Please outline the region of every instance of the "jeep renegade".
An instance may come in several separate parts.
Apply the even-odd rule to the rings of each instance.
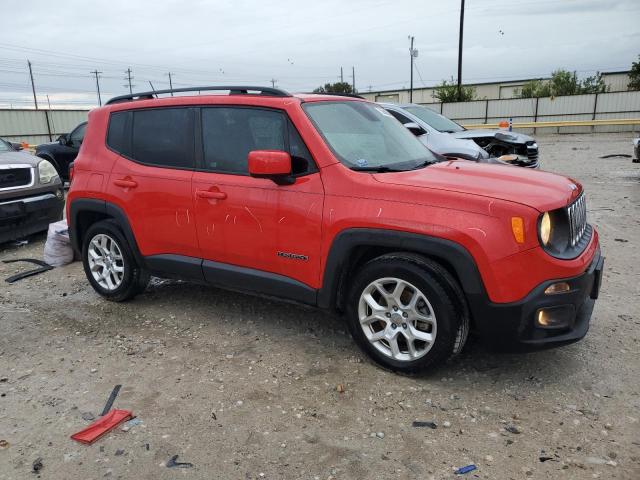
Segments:
[[[536,347],[561,345],[579,340],[586,334],[601,278],[603,263],[596,230],[587,222],[585,194],[579,182],[552,173],[436,157],[381,106],[357,98],[307,94],[291,95],[279,89],[256,87],[203,87],[133,94],[115,98],[90,113],[85,139],[75,162],[67,206],[72,243],[82,257],[87,278],[97,292],[108,299],[121,302],[143,291],[151,275],[181,279],[280,298],[342,313],[357,344],[382,366],[402,372],[431,368],[462,349],[471,328],[494,345]],[[184,95],[188,91],[215,92],[209,95]],[[182,95],[158,97],[169,92]]]

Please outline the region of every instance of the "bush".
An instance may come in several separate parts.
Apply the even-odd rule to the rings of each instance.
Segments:
[[[346,82],[338,82],[334,83],[327,83],[323,86],[321,86],[313,90],[313,94],[314,93],[320,94],[327,93],[351,94],[355,92],[353,92],[352,85]]]
[[[570,95],[600,93],[608,92],[608,88],[605,84],[601,74],[598,72],[593,76],[588,77],[581,81],[578,80],[576,72],[571,72],[561,69],[553,72],[550,80],[533,80],[525,84],[522,89],[516,92],[516,96],[520,98],[553,97],[557,96]]]
[[[640,90],[640,54],[638,58],[639,61],[633,62],[629,75],[630,81],[627,87],[630,90]]]
[[[476,92],[474,87],[461,85],[460,92],[458,92],[457,84],[451,77],[451,82],[443,80],[441,84],[435,87],[435,90],[433,96],[443,103],[462,102],[471,101],[475,99]]]

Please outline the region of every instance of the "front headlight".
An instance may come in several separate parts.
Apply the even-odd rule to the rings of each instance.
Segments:
[[[58,178],[58,173],[55,168],[50,162],[46,160],[42,160],[38,165],[39,181],[42,184],[46,184],[51,183],[57,176]]]
[[[552,229],[552,225],[551,218],[548,212],[545,212],[542,217],[539,226],[539,231],[540,239],[544,247],[548,246],[551,238]]]

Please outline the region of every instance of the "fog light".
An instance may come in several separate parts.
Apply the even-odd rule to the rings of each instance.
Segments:
[[[566,282],[560,282],[552,284],[550,286],[545,289],[544,293],[547,295],[551,295],[565,293],[570,291],[570,287],[568,283]]]
[[[539,309],[536,314],[536,320],[537,326],[548,329],[558,329],[570,327],[574,319],[574,314],[575,310],[573,305],[563,305],[561,306],[551,307]]]

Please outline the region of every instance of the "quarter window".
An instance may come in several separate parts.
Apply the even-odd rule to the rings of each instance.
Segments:
[[[124,156],[131,157],[130,134],[130,124],[131,112],[125,111],[111,114],[109,124],[107,138],[107,144],[111,149]]]

